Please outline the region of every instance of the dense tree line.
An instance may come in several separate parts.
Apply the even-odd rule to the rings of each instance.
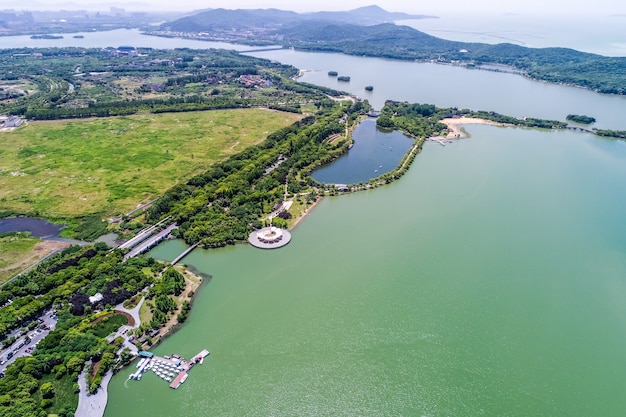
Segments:
[[[175,186],[155,202],[147,212],[147,221],[154,222],[166,216],[172,216],[180,226],[179,235],[189,243],[199,243],[209,247],[220,246],[247,239],[250,232],[261,226],[260,218],[282,200],[285,182],[289,179],[290,186],[305,185],[298,175],[308,172],[312,167],[330,161],[344,151],[339,144],[329,144],[324,140],[331,135],[343,131],[344,126],[339,123],[341,117],[368,110],[361,103],[320,107],[318,114],[305,118],[294,124],[269,135],[265,141],[234,156],[204,173],[189,180],[187,184]],[[282,155],[286,160],[269,173],[265,172]]]
[[[588,124],[595,123],[596,119],[595,118],[590,116],[570,114],[566,116],[566,120],[567,120],[582,124]]]
[[[447,131],[447,127],[438,121],[451,117],[471,117],[483,119],[509,125],[534,128],[557,129],[563,129],[567,127],[567,123],[561,121],[532,118],[517,118],[493,112],[453,108],[439,108],[431,104],[407,103],[387,101],[377,120],[377,125],[384,128],[403,130],[415,137],[428,137]]]
[[[431,36],[410,27],[391,24],[384,24],[365,26],[333,22],[304,22],[278,29],[270,35],[282,35],[284,45],[293,46],[299,49],[329,52],[337,52],[360,56],[368,56],[406,60],[416,60],[466,64],[479,67],[483,64],[492,63],[510,66],[535,79],[558,83],[572,84],[604,93],[617,94],[626,94],[626,57],[606,57],[594,54],[581,52],[566,48],[531,48],[505,43],[496,45],[450,41]]]
[[[38,49],[20,48],[0,51],[0,80],[21,80],[23,84],[30,84],[37,87],[26,94],[22,94],[18,97],[0,97],[0,113],[20,115],[30,119],[43,120],[70,118],[121,116],[143,111],[162,112],[203,110],[275,105],[285,105],[285,93],[292,92],[291,97],[304,94],[290,84],[288,88],[281,88],[282,94],[276,94],[274,89],[247,92],[246,101],[242,101],[242,92],[247,87],[237,84],[238,76],[255,74],[271,81],[270,85],[281,87],[281,83],[297,73],[296,68],[267,60],[238,54],[234,51],[177,49],[171,50],[140,49],[137,57],[111,55],[109,50],[74,48],[58,48]],[[123,77],[136,80],[146,80],[144,84],[132,89],[121,87],[118,83]],[[303,87],[307,92],[319,98],[324,92]],[[165,82],[155,84],[148,81],[152,77],[166,78]],[[156,90],[160,93],[158,98],[145,98]],[[224,97],[213,97],[224,90],[228,90]],[[185,91],[187,85],[194,85],[192,89]],[[257,100],[249,100],[253,95]],[[214,88],[219,84],[221,89]]]

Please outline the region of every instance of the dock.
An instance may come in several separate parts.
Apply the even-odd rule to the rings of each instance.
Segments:
[[[184,383],[188,376],[188,373],[185,371],[181,372],[180,372],[172,382],[170,385],[170,388],[175,389],[176,389],[183,383]]]
[[[143,352],[147,355],[140,355],[142,357],[136,365],[137,371],[128,376],[130,380],[141,380],[143,374],[148,370],[152,371],[160,378],[170,383],[171,388],[176,389],[187,380],[191,368],[198,363],[202,364],[205,357],[210,354],[208,350],[204,349],[193,357],[188,361],[178,355],[166,356],[150,356],[146,354],[150,352]]]

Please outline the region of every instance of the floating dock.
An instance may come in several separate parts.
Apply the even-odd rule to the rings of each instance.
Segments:
[[[171,382],[169,387],[176,389],[187,380],[189,370],[197,363],[202,364],[205,357],[210,354],[208,350],[204,349],[188,361],[178,355],[174,355],[170,358],[169,356],[161,357],[157,356],[141,358],[137,365],[137,371],[129,376],[129,379],[140,380],[143,373],[148,370],[152,371],[159,377],[167,382]],[[148,352],[142,352],[147,354]]]

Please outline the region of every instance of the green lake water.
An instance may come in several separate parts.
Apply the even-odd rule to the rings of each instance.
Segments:
[[[153,351],[159,354],[179,353],[188,358],[206,347],[212,353],[203,364],[193,368],[187,381],[178,391],[148,372],[141,381],[127,381],[130,367],[111,380],[106,416],[434,416],[622,416],[626,406],[626,224],[623,220],[626,204],[626,144],[579,133],[469,126],[472,138],[449,145],[427,144],[406,175],[394,184],[366,192],[326,199],[294,230],[292,243],[277,251],[263,251],[245,245],[210,251],[196,250],[183,261],[213,277],[200,291],[188,323]],[[176,241],[159,246],[151,255],[170,260],[184,248]]]

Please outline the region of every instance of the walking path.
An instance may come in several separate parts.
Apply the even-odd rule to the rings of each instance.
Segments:
[[[145,297],[142,297],[135,307],[131,309],[128,309],[124,307],[123,303],[117,305],[114,309],[119,311],[124,312],[132,316],[134,320],[134,324],[127,327],[133,328],[137,328],[140,324],[140,320],[139,311],[142,305],[145,300]]]
[[[107,387],[112,375],[110,371],[103,377],[101,386],[95,394],[89,394],[86,378],[86,366],[85,368],[78,378],[79,389],[80,387],[78,406],[75,413],[75,417],[103,417],[108,398]]]
[[[107,389],[109,382],[112,376],[111,370],[103,377],[100,387],[95,394],[88,394],[88,389],[86,375],[86,366],[78,378],[78,382],[80,389],[78,406],[75,413],[75,417],[103,417],[106,406],[108,397]],[[128,348],[136,355],[138,351],[136,346],[129,342],[125,330],[138,327],[140,324],[139,311],[146,297],[142,297],[138,304],[132,309],[127,309],[122,304],[116,305],[115,310],[121,311],[128,314],[133,317],[134,321],[133,325],[123,326],[118,330],[115,337],[120,336],[124,337],[124,342],[120,349]]]

